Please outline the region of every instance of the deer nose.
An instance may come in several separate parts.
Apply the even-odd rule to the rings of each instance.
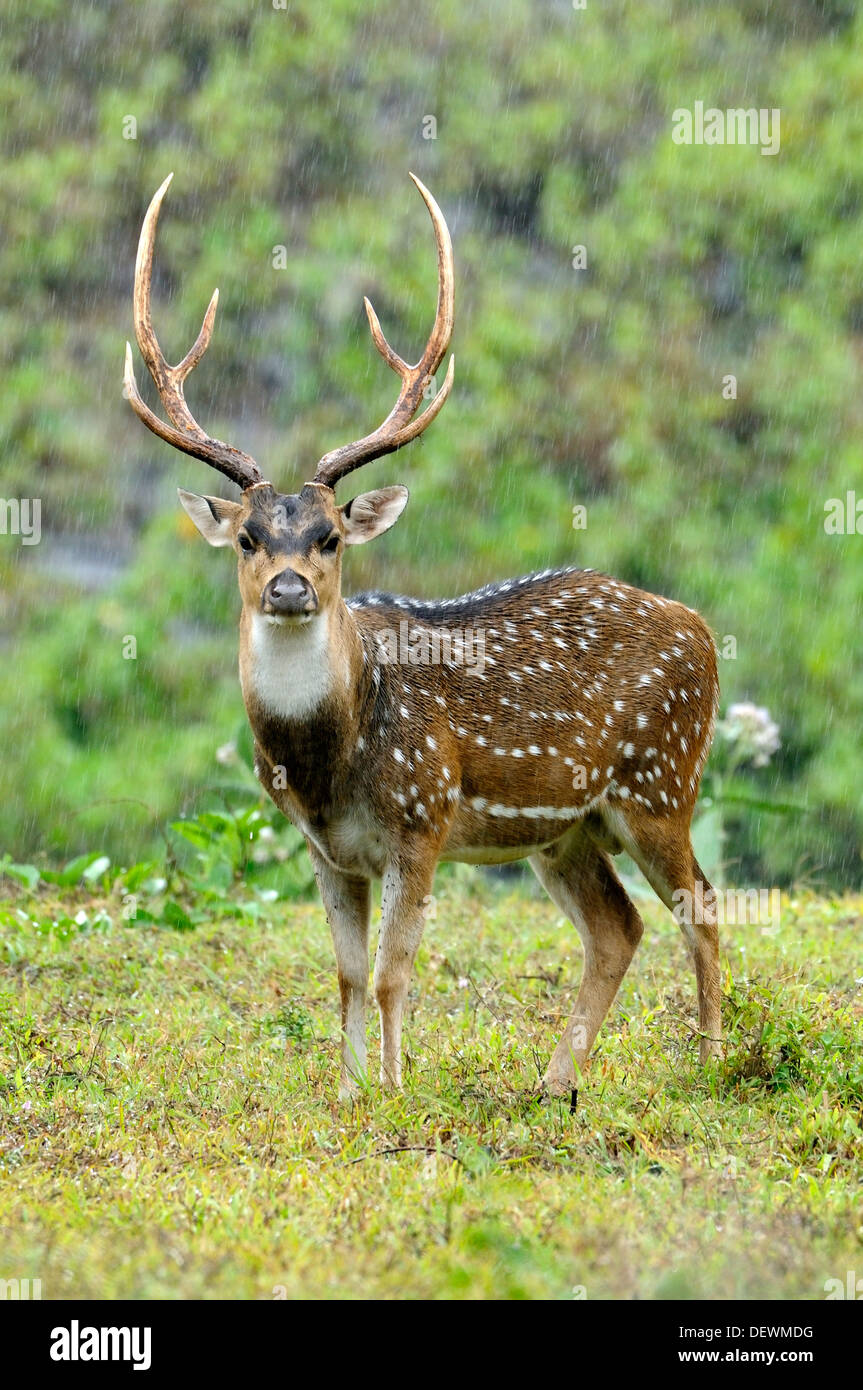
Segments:
[[[270,580],[263,591],[261,603],[263,612],[287,615],[301,615],[315,613],[318,607],[317,595],[309,582],[292,570],[286,570]]]

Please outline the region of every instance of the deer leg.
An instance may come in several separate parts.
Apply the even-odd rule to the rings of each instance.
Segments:
[[[605,851],[599,848],[578,825],[554,846],[531,857],[529,862],[552,899],[578,930],[584,945],[584,970],[573,1012],[543,1077],[543,1090],[556,1097],[572,1093],[574,1102],[579,1075],[634,954],[643,931],[642,920],[627,895]]]
[[[719,936],[714,891],[695,858],[690,846],[692,869],[690,880],[695,910],[691,927],[693,942],[690,948],[694,961],[699,1003],[700,1061],[704,1064],[714,1057],[722,1057],[721,978],[719,955]]]
[[[366,879],[347,875],[337,870],[307,841],[318,886],[330,927],[336,956],[341,1000],[341,1019],[342,1035],[341,1052],[340,1099],[347,1099],[357,1094],[360,1082],[365,1079],[366,1065],[365,1008],[369,971],[368,940],[370,909],[370,882]]]
[[[413,963],[420,944],[425,924],[425,909],[432,887],[435,863],[418,854],[415,861],[390,864],[384,875],[382,891],[382,919],[374,972],[374,989],[381,1020],[381,1083],[389,1088],[401,1087],[401,1042],[403,1018]]]
[[[695,969],[699,1006],[700,1060],[703,1064],[722,1054],[721,985],[717,915],[714,891],[695,858],[690,841],[688,824],[643,814],[631,814],[627,811],[626,817],[614,816],[614,828],[623,844],[663,903],[668,907],[684,934]]]

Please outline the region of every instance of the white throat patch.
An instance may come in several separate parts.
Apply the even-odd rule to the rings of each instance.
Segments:
[[[254,614],[251,619],[250,645],[251,651],[250,669],[251,692],[267,710],[287,720],[301,719],[312,713],[328,694],[332,680],[328,642],[328,617],[324,615],[302,624],[277,623],[263,614]]]

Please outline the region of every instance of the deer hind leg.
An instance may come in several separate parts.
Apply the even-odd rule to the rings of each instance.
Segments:
[[[644,928],[640,918],[615,872],[608,854],[592,840],[586,828],[578,825],[553,846],[530,857],[530,864],[552,899],[578,930],[584,945],[584,970],[574,1009],[543,1077],[543,1089],[556,1096],[572,1093],[574,1103],[578,1077],[635,952]]]
[[[607,820],[658,896],[669,909],[683,932],[694,964],[698,994],[700,1037],[700,1059],[703,1064],[722,1053],[721,994],[718,927],[714,891],[695,858],[690,839],[688,818],[663,818],[627,809],[625,816],[618,810],[607,816]]]

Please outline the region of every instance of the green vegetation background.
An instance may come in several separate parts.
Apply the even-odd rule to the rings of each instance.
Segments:
[[[781,727],[781,752],[748,782],[767,808],[728,817],[728,853],[742,878],[852,885],[861,883],[863,663],[859,654],[863,537],[824,534],[824,502],[863,485],[863,21],[857,4],[751,0],[705,6],[661,0],[522,3],[286,0],[147,0],[146,5],[32,0],[7,4],[0,32],[2,188],[0,203],[0,494],[42,498],[43,542],[31,548],[0,535],[0,719],[0,848],[20,857],[94,850],[139,859],[167,817],[200,808],[216,775],[215,748],[233,737],[242,716],[235,661],[236,594],[232,563],[197,540],[176,505],[175,485],[216,492],[217,476],[150,437],[121,398],[123,340],[131,334],[131,278],[141,213],[167,171],[177,171],[160,226],[155,291],[157,330],[174,361],[191,342],[214,284],[222,290],[214,344],[189,386],[193,409],[212,431],[246,448],[287,489],[303,481],[321,452],[372,427],[390,406],[395,383],[368,341],[361,296],[369,292],[391,341],[407,355],[420,348],[434,308],[434,270],[429,222],[406,174],[413,168],[434,190],[453,229],[457,269],[456,384],[451,402],[420,445],[368,467],[359,486],[406,481],[413,502],[388,538],[350,557],[346,581],[438,596],[547,564],[590,564],[700,608],[718,635],[736,638],[737,659],[722,661],[723,700],[766,704]],[[781,108],[781,153],[770,159],[751,147],[680,147],[671,142],[671,111],[694,104]],[[587,506],[587,530],[572,529],[572,505]],[[773,814],[771,802],[805,806],[795,817]],[[737,400],[721,395],[727,373],[739,380]],[[123,660],[123,638],[137,637],[137,660]],[[571,265],[578,244],[587,247],[587,270]],[[273,268],[276,246],[287,247],[286,269]]]

